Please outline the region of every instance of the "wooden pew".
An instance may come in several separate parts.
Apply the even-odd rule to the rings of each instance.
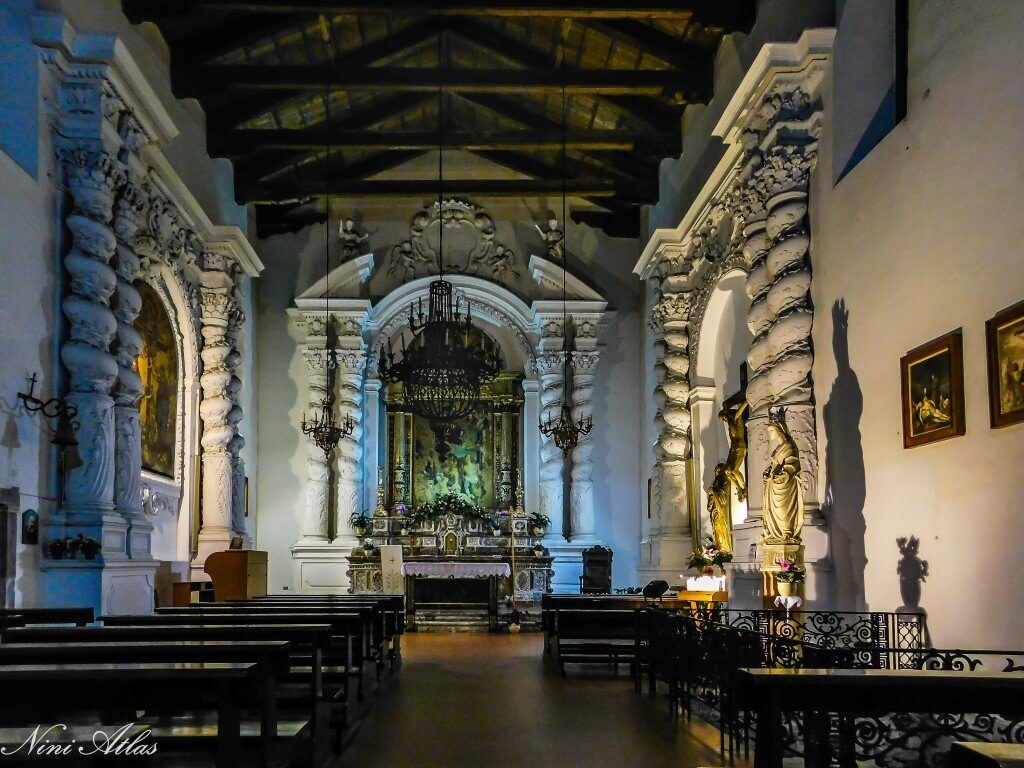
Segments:
[[[95,616],[93,607],[56,607],[52,608],[34,608],[0,609],[0,617],[17,616],[21,618],[24,625],[53,624],[65,624],[79,626],[86,626],[95,622]]]
[[[0,701],[0,722],[18,722],[37,713],[45,714],[56,707],[62,715],[76,715],[112,708],[146,709],[158,701],[163,705],[184,709],[213,708],[217,713],[217,733],[215,742],[216,768],[237,768],[241,752],[241,713],[245,702],[257,694],[257,663],[183,663],[95,664],[75,663],[7,665],[0,667],[0,688],[5,692]],[[39,696],[40,690],[50,690],[55,695],[48,697]],[[269,762],[269,755],[261,751],[261,762]],[[270,716],[261,715],[261,721]]]
[[[214,625],[93,626],[81,628],[32,627],[4,630],[1,649],[14,644],[105,644],[120,643],[140,645],[150,642],[165,645],[178,642],[241,644],[247,641],[285,642],[289,644],[289,662],[291,666],[285,682],[291,684],[291,689],[285,690],[288,686],[279,686],[280,692],[288,694],[284,701],[293,702],[305,712],[311,721],[312,739],[316,750],[326,736],[326,729],[320,716],[321,706],[328,708],[327,718],[334,712],[337,725],[335,745],[341,742],[341,729],[346,721],[346,700],[343,689],[336,696],[325,690],[323,678],[323,657],[331,648],[333,633],[331,624],[298,624]],[[297,667],[292,654],[296,648],[308,651],[308,667]],[[299,657],[300,664],[306,659]]]
[[[266,625],[288,625],[289,621],[301,624],[324,624],[330,627],[332,640],[324,650],[317,666],[322,666],[322,683],[337,688],[327,696],[333,703],[331,724],[336,728],[336,738],[341,739],[341,730],[348,724],[350,681],[355,678],[358,702],[364,701],[364,667],[361,649],[366,631],[367,616],[353,612],[329,611],[286,613],[254,611],[242,613],[206,613],[204,607],[172,610],[189,612],[183,615],[171,614],[103,617],[104,624],[114,627],[194,627],[215,628],[219,626],[245,626],[254,628]],[[296,664],[289,682],[299,684],[306,683],[311,672],[302,663],[308,658],[299,650],[292,654]]]
[[[757,704],[754,768],[781,768],[783,761],[783,711],[797,710],[814,714],[804,726],[805,741],[817,746],[805,759],[819,765],[831,765],[830,714],[852,716],[880,716],[891,712],[949,714],[998,713],[1009,719],[1024,717],[1024,675],[997,673],[922,670],[854,669],[745,669],[738,670],[743,699]],[[839,755],[840,764],[852,764],[853,755]]]
[[[361,616],[368,631],[364,635],[363,654],[365,659],[376,664],[376,677],[379,683],[382,676],[383,663],[387,662],[392,672],[396,660],[400,653],[399,636],[401,631],[399,615],[382,602],[362,601],[342,601],[322,602],[304,601],[296,602],[253,601],[249,602],[232,602],[210,606],[183,608],[167,608],[157,609],[158,615],[195,615],[199,613],[210,615],[238,613],[243,614],[256,612],[271,613],[318,614],[324,611],[357,613]]]
[[[207,662],[224,663],[252,663],[257,664],[260,696],[270,704],[261,711],[264,719],[260,724],[261,739],[268,754],[282,727],[296,734],[314,725],[315,712],[310,712],[308,720],[283,724],[278,720],[276,702],[278,681],[285,678],[289,670],[288,641],[162,641],[95,643],[0,643],[0,666],[32,664],[197,663]]]
[[[289,622],[330,624],[335,641],[325,655],[325,665],[344,668],[344,682],[346,686],[350,677],[356,678],[361,692],[364,667],[363,662],[369,653],[373,617],[371,609],[315,610],[302,609],[298,610],[285,609],[272,611],[247,608],[231,608],[224,606],[197,606],[186,608],[167,608],[154,615],[104,617],[104,623],[113,626],[187,625],[254,624],[285,624]]]
[[[617,672],[618,664],[627,663],[634,674],[637,661],[636,626],[636,611],[623,609],[611,610],[567,609],[555,608],[552,612],[554,647],[554,655],[564,678],[566,663],[606,663],[613,666]]]

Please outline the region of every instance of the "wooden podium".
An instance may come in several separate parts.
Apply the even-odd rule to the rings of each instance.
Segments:
[[[267,594],[267,553],[263,551],[245,550],[226,550],[210,554],[204,563],[204,571],[212,578],[214,589],[214,601],[219,602],[235,599],[248,599]]]

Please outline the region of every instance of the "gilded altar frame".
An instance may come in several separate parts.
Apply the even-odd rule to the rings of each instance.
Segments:
[[[487,475],[482,481],[488,489],[484,506],[494,509],[509,509],[514,501],[514,490],[517,486],[521,464],[521,420],[524,401],[522,372],[505,371],[483,387],[479,413],[486,425],[484,452],[488,455],[481,464],[486,467]],[[409,411],[401,383],[389,385],[385,391],[387,464],[386,469],[386,504],[389,511],[400,505],[414,506],[418,497],[423,499],[417,484],[421,482],[414,470],[418,460],[415,435],[424,428],[419,418]]]

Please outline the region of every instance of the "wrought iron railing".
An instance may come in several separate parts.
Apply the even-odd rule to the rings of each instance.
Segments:
[[[742,668],[814,668],[919,669],[1024,673],[1024,651],[924,648],[925,626],[917,614],[808,612],[797,614],[767,611],[707,611],[691,615],[654,610],[662,616],[652,617],[650,642],[651,674],[668,682],[671,708],[706,719],[720,727],[722,755],[732,761],[738,744],[748,752],[754,723],[752,703],[742,700],[736,672]],[[942,768],[952,742],[958,740],[1024,743],[1024,720],[1011,720],[992,713],[931,715],[893,713],[879,717],[832,718],[830,738],[839,746],[832,755],[851,754],[855,762],[888,768],[925,765]],[[791,755],[802,756],[804,752],[803,713],[789,712],[784,714],[786,749]]]

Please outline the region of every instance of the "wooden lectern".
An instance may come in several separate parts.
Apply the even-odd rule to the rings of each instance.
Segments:
[[[211,554],[205,561],[204,570],[213,580],[214,592],[214,601],[219,602],[234,599],[248,599],[267,594],[267,553],[263,551],[245,550],[226,550]]]

